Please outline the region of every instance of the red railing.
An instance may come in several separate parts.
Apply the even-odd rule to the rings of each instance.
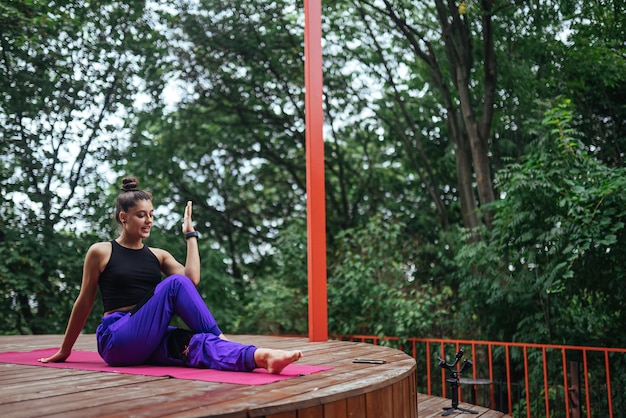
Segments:
[[[562,345],[445,339],[382,337],[363,335],[340,336],[332,335],[336,339],[394,346],[413,356],[417,363],[418,391],[429,395],[447,397],[446,380],[449,372],[438,366],[438,358],[453,360],[456,352],[463,348],[464,357],[472,361],[471,376],[461,376],[474,380],[459,389],[459,401],[465,396],[467,402],[521,417],[572,418],[603,416],[613,418],[623,417],[626,409],[626,349]],[[482,389],[482,402],[478,395]],[[582,363],[582,375],[578,372]]]

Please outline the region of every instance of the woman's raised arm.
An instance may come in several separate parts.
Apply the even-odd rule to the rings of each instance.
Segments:
[[[161,268],[165,275],[182,274],[186,276],[197,286],[200,281],[200,259],[198,245],[198,240],[197,236],[193,236],[186,239],[187,252],[185,265],[180,264],[169,252],[159,249],[152,249],[158,256],[161,261]],[[195,232],[192,221],[192,203],[190,200],[185,207],[184,218],[182,225],[182,230],[183,234],[187,234]]]

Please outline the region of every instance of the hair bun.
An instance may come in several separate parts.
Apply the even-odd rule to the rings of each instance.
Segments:
[[[137,178],[133,177],[124,177],[122,181],[122,191],[126,192],[138,190],[139,182]]]

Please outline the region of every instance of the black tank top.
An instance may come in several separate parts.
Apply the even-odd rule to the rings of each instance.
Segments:
[[[105,312],[136,304],[161,281],[162,277],[159,261],[154,253],[145,245],[140,249],[131,249],[121,246],[113,239],[111,257],[99,278],[99,286],[102,297]]]

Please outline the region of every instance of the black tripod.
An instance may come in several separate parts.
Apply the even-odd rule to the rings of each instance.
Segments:
[[[461,349],[456,354],[454,363],[449,364],[443,359],[439,358],[439,366],[448,370],[451,372],[450,377],[445,380],[450,384],[452,406],[449,408],[444,408],[444,412],[441,416],[446,416],[456,412],[472,414],[478,414],[478,412],[469,409],[458,407],[458,398],[459,378],[466,370],[472,368],[472,362],[467,359],[464,360],[460,370],[455,370],[453,369],[464,355],[463,349]]]

